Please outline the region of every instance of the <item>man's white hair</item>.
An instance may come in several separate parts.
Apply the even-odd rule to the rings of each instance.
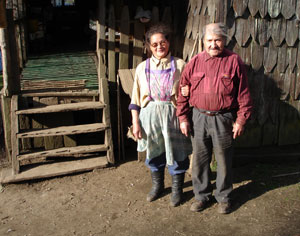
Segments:
[[[227,26],[223,23],[219,22],[221,23],[214,23],[208,24],[203,27],[202,37],[204,38],[207,31],[208,26],[214,25],[213,26],[215,27],[210,27],[209,30],[213,33],[217,35],[221,35],[225,40],[228,36],[227,31]]]

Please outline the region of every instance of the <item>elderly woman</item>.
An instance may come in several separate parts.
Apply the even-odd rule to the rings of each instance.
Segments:
[[[166,25],[158,24],[151,27],[146,33],[145,37],[147,50],[150,57],[138,65],[136,70],[131,103],[128,107],[132,114],[133,134],[138,141],[138,146],[137,150],[141,152],[146,151],[146,165],[150,168],[152,180],[152,187],[147,197],[147,201],[151,202],[155,200],[160,196],[164,189],[164,172],[166,165],[172,178],[172,193],[170,202],[171,206],[178,206],[182,200],[182,190],[185,173],[189,166],[189,161],[188,156],[192,151],[190,140],[181,133],[178,120],[176,116],[176,101],[180,76],[186,62],[181,59],[171,56],[169,51],[170,43],[169,39],[170,35],[170,30]]]

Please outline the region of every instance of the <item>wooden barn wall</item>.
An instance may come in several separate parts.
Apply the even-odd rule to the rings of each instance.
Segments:
[[[227,47],[240,55],[246,64],[251,93],[254,103],[254,113],[244,135],[237,140],[236,147],[258,147],[270,145],[288,145],[300,143],[300,122],[299,118],[300,104],[299,98],[300,90],[300,49],[299,36],[300,0],[190,0],[187,12],[188,16],[184,38],[183,58],[187,61],[198,52],[202,51],[201,39],[203,26],[207,23],[214,22],[225,22],[229,29]]]
[[[106,77],[109,81],[114,82],[116,81],[116,73],[118,69],[124,69],[135,68],[146,56],[144,45],[144,35],[146,31],[151,25],[161,21],[167,23],[171,26],[173,33],[172,46],[173,54],[178,55],[182,55],[182,49],[183,45],[181,41],[185,25],[185,18],[183,17],[179,18],[181,11],[187,7],[187,1],[176,0],[174,1],[140,1],[139,4],[135,1],[111,1],[99,0],[98,5],[97,36],[96,49],[99,60],[99,66],[98,64],[99,73],[103,78]],[[152,15],[150,22],[146,23],[142,23],[137,19],[135,19],[136,11],[138,7],[142,7],[145,10],[149,10]]]

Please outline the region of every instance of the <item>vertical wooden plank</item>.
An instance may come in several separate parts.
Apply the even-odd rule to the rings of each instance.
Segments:
[[[6,13],[5,8],[6,10],[6,3],[5,5],[6,1],[4,0],[0,0],[0,28],[6,28],[7,26],[6,17]]]
[[[159,21],[159,11],[158,7],[154,6],[152,9],[152,16],[151,23],[154,24],[158,23]]]
[[[12,153],[12,166],[13,174],[15,174],[19,173],[20,169],[19,160],[18,162],[17,158],[19,154],[19,141],[17,137],[17,133],[19,132],[18,117],[16,114],[16,112],[18,109],[18,97],[19,96],[15,95],[13,97],[12,95],[11,106],[11,121],[12,119],[11,125],[12,123],[11,130],[11,135]]]
[[[136,20],[134,24],[134,32],[133,51],[133,68],[136,68],[138,64],[142,62],[143,50],[143,39],[145,28],[144,24],[143,24],[138,20]]]
[[[119,64],[119,69],[128,69],[129,65],[129,34],[130,30],[129,13],[128,6],[124,6],[122,10],[121,20],[120,29],[121,30],[120,35],[120,45]]]
[[[8,79],[8,83],[7,87],[10,92],[10,94],[18,94],[20,90],[20,71],[18,59],[18,53],[15,34],[15,29],[12,10],[10,9],[11,10],[7,10],[6,15],[7,13],[7,34],[9,47],[10,59],[10,63],[8,63],[9,68],[11,77],[9,78]]]
[[[103,110],[103,123],[110,127],[109,128],[105,130],[105,145],[109,148],[107,152],[107,158],[109,163],[114,164],[115,162],[113,151],[113,147],[112,134],[110,119],[110,105],[109,101],[108,84],[107,80],[100,78],[100,101],[104,102],[106,105],[106,106]]]
[[[63,147],[63,137],[61,136],[50,136],[48,137],[44,137],[44,142],[46,151],[47,150],[49,150],[57,148]],[[63,114],[56,113],[52,113],[50,114],[44,115],[44,123],[43,121],[44,126],[42,127],[47,128],[56,127],[58,122],[64,119],[64,118]],[[47,105],[54,105],[58,104],[58,98],[56,97],[48,97],[44,98],[40,98],[40,103]]]
[[[109,9],[108,28],[109,26],[108,31],[108,80],[112,82],[116,82],[116,70],[115,51],[115,31],[116,33],[115,26],[115,19],[114,6],[112,5],[111,4]]]
[[[19,67],[22,68],[23,68],[23,57],[22,52],[23,52],[22,48],[21,35],[20,25],[18,24],[15,25],[16,38],[16,42],[18,57]]]
[[[100,78],[106,78],[106,69],[105,48],[105,12],[106,14],[105,7],[105,0],[99,0],[98,5],[99,8],[97,26],[97,46],[98,66],[98,73],[100,76]]]
[[[11,156],[12,151],[11,140],[12,142],[11,135],[11,126],[12,128],[11,121],[11,99],[10,97],[6,97],[2,95],[1,98],[1,102],[2,116],[4,132],[4,137],[6,153],[6,158],[10,163],[12,159]]]
[[[172,23],[172,11],[171,7],[165,7],[164,12],[163,10],[162,23],[163,21],[166,25],[167,24],[171,25]]]
[[[37,114],[33,116],[32,121],[32,128],[35,129],[42,129],[43,127],[42,122],[43,116]],[[40,148],[44,147],[44,138],[42,137],[37,137],[33,139],[33,147],[36,148]],[[33,97],[33,107],[35,107],[39,106],[39,97]]]
[[[22,129],[26,130],[30,129],[30,120],[28,116],[24,115],[20,115],[18,116],[19,122],[19,129],[22,130]],[[32,148],[31,141],[31,139],[27,138],[22,138],[21,140],[22,148],[20,149],[27,150],[28,150]],[[25,109],[28,108],[28,104],[27,99],[28,98],[20,96],[19,99],[19,106],[21,109]]]

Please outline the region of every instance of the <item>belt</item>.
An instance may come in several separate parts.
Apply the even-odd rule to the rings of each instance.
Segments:
[[[198,109],[199,112],[208,116],[216,116],[220,114],[223,114],[229,112],[231,111],[210,111],[200,110]]]

